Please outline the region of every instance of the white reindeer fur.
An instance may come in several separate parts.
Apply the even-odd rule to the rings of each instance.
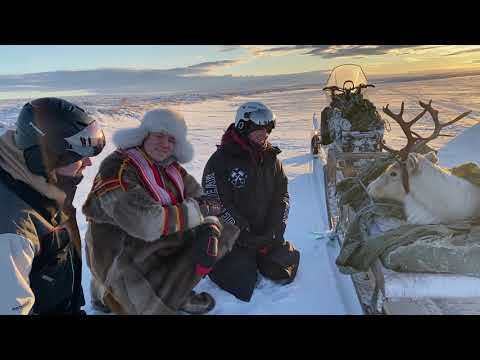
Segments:
[[[408,222],[414,224],[427,224],[448,223],[480,216],[480,188],[461,178],[453,175],[447,170],[442,168],[435,164],[439,160],[432,152],[425,156],[415,153],[410,153],[407,160],[407,170],[409,178],[410,191],[407,195],[403,187],[399,164],[393,164],[383,174],[368,186],[368,192],[374,198],[385,198],[403,202]],[[392,171],[397,173],[396,177],[391,176]]]

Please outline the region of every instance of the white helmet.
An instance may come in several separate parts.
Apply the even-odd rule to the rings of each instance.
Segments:
[[[269,134],[276,125],[276,116],[271,109],[267,106],[260,102],[248,102],[243,104],[238,108],[235,119],[235,126],[237,130],[241,133],[245,134],[254,129],[261,127],[266,127]]]

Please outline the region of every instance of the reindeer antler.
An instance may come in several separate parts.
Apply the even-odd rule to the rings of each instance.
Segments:
[[[383,143],[382,145],[386,150],[402,160],[402,161],[407,159],[409,153],[413,152],[430,141],[441,135],[440,132],[443,128],[452,124],[460,120],[471,113],[471,111],[465,112],[458,116],[454,119],[445,123],[441,124],[438,118],[438,111],[431,106],[432,100],[427,104],[421,101],[418,102],[423,109],[423,111],[410,121],[403,120],[404,104],[402,101],[400,113],[396,114],[389,109],[387,104],[383,109],[384,112],[398,123],[407,138],[407,144],[401,150],[396,150],[389,147]],[[417,133],[411,130],[413,125],[426,114],[427,111],[430,114],[433,120],[435,125],[433,133],[428,137],[422,137]]]
[[[389,104],[386,105],[383,109],[384,112],[398,123],[405,135],[407,139],[407,143],[405,147],[399,150],[393,149],[384,144],[382,144],[385,149],[394,155],[399,156],[404,161],[407,157],[408,153],[412,151],[413,147],[416,143],[418,134],[412,132],[411,127],[422,117],[423,117],[427,110],[425,109],[413,119],[410,121],[406,121],[403,119],[404,107],[404,102],[402,102],[400,112],[397,114],[394,113],[388,108]]]
[[[442,129],[456,122],[469,115],[472,111],[468,111],[461,114],[454,119],[445,123],[441,124],[438,118],[439,112],[431,107],[431,101],[427,104],[426,104],[419,100],[420,107],[421,106],[425,109],[423,110],[429,112],[434,122],[435,126],[434,130],[430,136],[425,138],[417,135],[419,140],[415,146],[414,150],[424,145],[428,142],[436,138],[441,135],[440,133]]]

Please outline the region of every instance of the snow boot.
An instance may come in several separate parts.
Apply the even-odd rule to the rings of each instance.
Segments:
[[[257,281],[257,273],[256,250],[237,246],[234,246],[233,250],[229,253],[216,264],[213,269],[208,275],[211,280],[222,289],[226,291],[243,301],[248,302],[251,300]]]
[[[97,311],[102,312],[106,314],[110,314],[111,312],[110,308],[104,304],[99,300],[93,300],[92,298],[91,304],[92,308]]]
[[[300,261],[300,253],[292,244],[286,241],[284,245],[278,246],[273,249],[266,255],[258,253],[257,260],[259,270],[262,275],[274,281],[279,284],[285,285],[290,283],[295,279]]]
[[[105,288],[92,276],[90,283],[91,305],[94,310],[102,312],[107,314],[112,313],[110,309],[107,305],[106,306],[102,300],[105,293]]]
[[[181,306],[179,310],[189,314],[196,315],[201,315],[209,312],[214,308],[216,303],[213,297],[209,294],[205,292],[197,293],[192,290],[184,304]]]

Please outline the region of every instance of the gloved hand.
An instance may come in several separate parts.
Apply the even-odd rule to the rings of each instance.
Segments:
[[[194,246],[195,250],[194,255],[194,260],[196,264],[196,274],[203,277],[210,272],[218,257],[219,249],[219,238],[223,227],[217,217],[213,216],[209,216],[204,219],[204,223],[200,225],[196,228],[196,237]]]
[[[276,248],[285,244],[285,241],[283,236],[283,232],[279,232],[275,233],[275,230],[271,235],[266,237],[270,240],[260,245],[257,249],[260,254],[265,255],[269,254],[272,250],[272,249]]]
[[[208,197],[205,195],[203,195],[195,200],[198,202],[198,203],[203,216],[215,216],[219,215],[222,211],[223,206],[221,200],[217,197]]]

